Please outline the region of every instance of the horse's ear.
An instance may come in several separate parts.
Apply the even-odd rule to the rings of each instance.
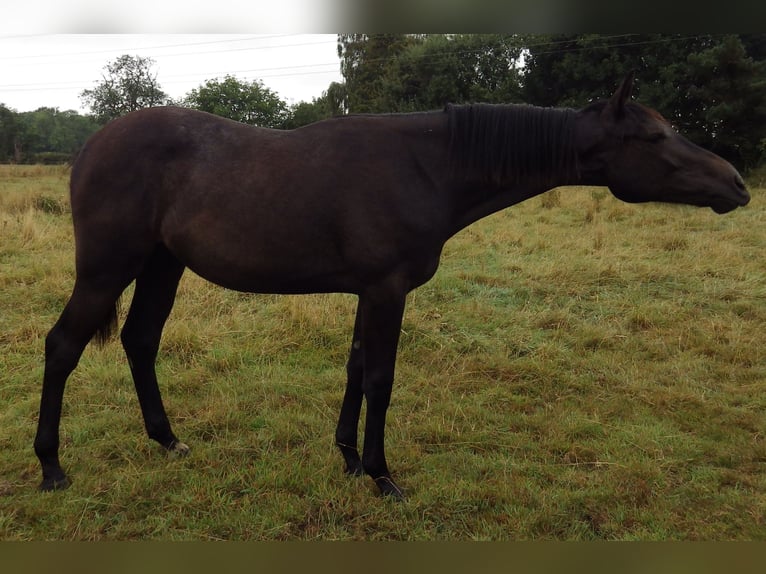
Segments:
[[[625,77],[616,91],[609,101],[605,111],[611,115],[616,119],[620,118],[624,115],[625,105],[630,98],[632,91],[635,74],[635,70],[631,70]]]

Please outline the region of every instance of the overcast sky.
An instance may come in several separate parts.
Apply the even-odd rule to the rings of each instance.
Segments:
[[[260,80],[289,104],[307,101],[320,96],[332,81],[341,81],[335,34],[310,34],[288,33],[254,34],[10,34],[6,31],[0,35],[0,103],[19,112],[34,110],[42,106],[86,112],[78,95],[84,90],[92,88],[101,80],[105,65],[123,54],[151,57],[155,62],[153,67],[162,90],[173,98],[179,99],[209,79],[222,78],[228,74],[247,81]]]

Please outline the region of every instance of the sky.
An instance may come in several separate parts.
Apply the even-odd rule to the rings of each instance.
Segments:
[[[305,34],[296,32],[204,34],[166,33],[144,34],[133,33],[113,34],[18,33],[0,29],[0,103],[19,112],[32,111],[42,106],[88,113],[79,96],[83,90],[93,88],[102,78],[107,64],[124,54],[153,58],[153,69],[162,90],[174,99],[179,99],[208,80],[222,78],[228,74],[247,81],[259,80],[290,105],[320,96],[332,81],[342,81],[337,53],[337,34]]]

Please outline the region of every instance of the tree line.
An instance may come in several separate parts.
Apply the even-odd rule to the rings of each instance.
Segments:
[[[259,80],[248,81],[229,76],[219,79],[208,80],[179,100],[174,100],[163,91],[153,71],[154,62],[151,58],[123,55],[105,66],[102,78],[93,89],[82,90],[80,98],[91,113],[84,115],[72,110],[64,111],[51,107],[43,107],[31,112],[18,112],[0,103],[0,163],[69,163],[90,135],[111,120],[138,109],[155,106],[178,105],[197,109],[249,124],[280,129],[290,129],[346,112],[342,107],[344,91],[342,85],[333,82],[320,97],[290,106]]]
[[[635,94],[639,101],[658,110],[680,131],[694,142],[723,156],[744,171],[766,162],[766,34],[654,34],[450,35],[340,34],[338,48],[347,93],[348,107],[351,112],[397,112],[440,108],[449,102],[527,103],[542,106],[580,107],[595,99],[608,97],[626,72],[636,70]]]
[[[172,101],[157,82],[152,59],[125,55],[107,65],[101,81],[91,90],[82,91],[81,98],[91,114],[83,115],[50,107],[20,114],[0,104],[0,161],[31,162],[55,161],[72,156],[92,131],[113,118],[142,107],[175,104],[203,110],[249,124],[282,129],[294,128],[328,117],[350,113],[407,112],[442,108],[446,103],[487,102],[579,107],[597,98],[608,96],[627,70],[637,70],[636,97],[643,103],[660,110],[676,128],[700,145],[722,155],[744,170],[766,163],[766,34],[550,34],[420,34],[339,34],[338,53],[343,83],[332,83],[318,98],[290,106],[260,81],[247,81],[231,76],[209,80],[178,101]]]

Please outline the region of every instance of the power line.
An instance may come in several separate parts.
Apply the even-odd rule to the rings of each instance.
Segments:
[[[53,54],[49,46],[45,53],[23,54],[23,49],[16,49],[16,55],[0,56],[0,65],[7,70],[9,66],[31,68],[26,78],[13,81],[8,73],[0,73],[0,92],[0,102],[4,100],[3,95],[17,99],[24,93],[40,93],[45,91],[58,92],[77,92],[99,81],[99,72],[87,79],[73,79],[69,77],[51,77],[53,73],[46,73],[47,66],[75,70],[79,65],[90,67],[99,55],[132,52],[156,58],[158,64],[154,69],[163,85],[175,85],[229,75],[252,74],[265,78],[315,77],[339,75],[338,62],[303,63],[291,57],[290,65],[275,66],[271,65],[247,67],[241,56],[237,65],[226,68],[220,64],[233,63],[233,58],[225,58],[226,53],[246,54],[250,51],[272,50],[276,54],[289,51],[292,55],[291,49],[324,45],[335,45],[336,37],[320,38],[298,34],[272,34],[266,35],[215,38],[197,42],[197,38],[181,37],[183,41],[167,42],[149,41],[144,37],[145,46],[126,47],[122,46],[106,49],[83,49]],[[176,67],[168,62],[169,58],[181,59],[180,65],[190,70],[177,70],[175,74],[163,75],[162,70]],[[199,71],[201,66],[193,66],[204,57],[213,60],[207,71]],[[307,98],[306,92],[296,98]],[[55,41],[59,36],[47,36]]]
[[[224,73],[210,72],[197,72],[189,74],[178,74],[165,76],[163,83],[183,83],[182,80],[171,80],[175,78],[216,77],[237,74],[257,74],[263,77],[274,77],[297,76],[312,74],[335,73],[337,69],[337,62],[324,63],[249,69],[245,70],[235,70]],[[11,91],[33,91],[45,89],[64,89],[76,87],[87,83],[92,80],[69,80],[65,82],[26,84],[8,84],[0,85],[0,89]],[[308,70],[292,72],[288,70],[302,70],[306,68],[317,68],[333,66],[334,70],[324,69]]]
[[[694,35],[660,38],[650,40],[602,45],[582,46],[577,46],[565,49],[536,52],[536,55],[559,53],[568,53],[593,50],[593,51],[613,48],[667,43],[701,38],[703,35],[696,34]],[[565,40],[557,43],[572,43],[573,40]],[[530,47],[545,46],[545,43],[534,45],[530,45]],[[624,36],[639,35],[637,34],[628,34]]]
[[[138,51],[197,46],[225,43],[230,43],[250,41],[268,40],[299,35],[300,34],[276,34],[266,36],[262,35],[237,38],[231,38],[198,42],[191,42],[175,44],[164,44],[152,46],[132,46],[125,48],[115,48],[103,50],[88,50],[73,52],[49,54],[39,54],[0,56],[0,60],[7,61],[32,59],[37,58],[57,58],[84,55],[93,55],[131,51]],[[264,46],[254,46],[224,50],[217,50],[202,52],[192,52],[176,54],[166,54],[161,56],[189,55],[224,52],[229,51],[266,49],[273,48],[299,46],[304,44],[286,44],[288,45]],[[28,36],[9,37],[9,38],[20,39]]]
[[[540,52],[535,54],[567,53],[581,51],[600,50],[621,47],[656,44],[680,41],[702,37],[702,35],[697,34],[683,36],[659,38],[651,40],[582,46],[578,46]],[[446,51],[426,53],[419,56],[420,60],[435,59],[442,56],[480,54],[485,51],[482,47],[470,50]],[[519,45],[520,49],[524,49],[571,44],[578,40],[572,39],[532,43]],[[599,36],[597,40],[608,40],[640,36],[640,34],[632,33],[626,34]],[[386,56],[384,57],[365,59],[364,63],[383,63],[395,60],[399,56]]]

